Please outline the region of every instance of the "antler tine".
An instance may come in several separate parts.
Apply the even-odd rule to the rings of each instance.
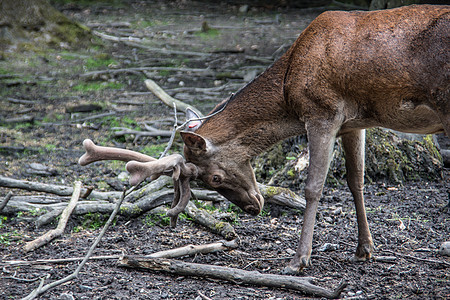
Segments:
[[[190,177],[186,177],[182,176],[180,179],[173,183],[178,186],[178,192],[173,201],[171,209],[168,209],[167,216],[171,217],[171,226],[175,228],[178,215],[183,212],[187,205],[190,199],[191,194],[189,180],[190,182]]]
[[[83,148],[85,149],[86,153],[80,157],[78,163],[83,166],[87,165],[94,162],[102,160],[118,160],[128,162],[134,160],[134,161],[147,162],[156,161],[156,159],[150,156],[137,152],[130,150],[118,148],[110,147],[97,146],[89,139],[85,139],[83,142]]]
[[[174,154],[161,158],[161,159],[149,162],[143,162],[131,161],[126,164],[127,171],[131,174],[130,181],[130,185],[137,185],[148,177],[155,179],[162,175],[172,175],[174,168],[178,165],[184,163],[184,158],[179,154]]]
[[[166,214],[171,217],[170,220],[171,227],[175,228],[179,213],[184,211],[190,199],[191,191],[189,181],[195,179],[198,175],[198,168],[194,164],[190,163],[184,163],[176,167],[173,173],[175,193],[174,198],[172,202],[171,209]]]

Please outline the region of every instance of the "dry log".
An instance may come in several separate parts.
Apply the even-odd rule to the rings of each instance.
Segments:
[[[81,182],[77,181],[74,185],[72,197],[68,205],[64,210],[61,215],[59,222],[56,229],[48,231],[43,235],[32,241],[25,244],[23,249],[26,252],[32,251],[37,248],[49,242],[55,238],[62,235],[64,231],[67,224],[69,218],[77,204],[80,196],[81,186]]]
[[[114,132],[114,137],[120,137],[126,135],[134,135],[136,136],[133,142],[136,143],[140,138],[144,136],[157,137],[170,137],[172,133],[171,131],[165,130],[159,130],[155,129],[150,131],[142,131],[134,130],[127,128],[119,128],[115,127],[110,129],[114,130],[118,130]]]
[[[129,194],[125,197],[127,202],[123,204],[120,214],[129,217],[135,217],[158,206],[170,203],[173,193],[173,189],[169,187],[172,183],[172,179],[168,177],[163,176],[146,185],[140,189]],[[21,211],[32,211],[47,210],[47,213],[37,218],[35,224],[38,227],[48,224],[61,214],[65,206],[66,198],[37,199],[36,197],[30,197],[16,196],[11,198],[7,205],[4,209],[4,213],[12,214]],[[80,201],[72,214],[77,215],[97,212],[104,213],[111,213],[115,205],[109,201],[120,196],[120,192],[98,192],[94,191],[87,197],[98,201]],[[277,187],[268,187],[260,184],[261,192],[268,203],[274,203],[302,210],[305,208],[304,199],[286,189]],[[25,189],[31,191],[37,191],[51,193],[58,195],[65,196],[69,195],[74,192],[72,187],[39,183],[13,179],[0,176],[0,186]],[[216,202],[226,200],[223,196],[214,191],[195,189],[191,191],[196,199]],[[198,220],[199,223],[222,235],[216,228],[220,228],[220,221],[204,221]],[[197,218],[195,210],[191,209],[191,218]],[[86,194],[86,189],[83,188],[81,192]],[[224,237],[228,234],[224,231]],[[197,215],[200,217],[205,213]]]
[[[25,115],[18,117],[14,118],[4,119],[0,120],[0,123],[10,124],[17,123],[30,123],[34,122],[34,116]]]
[[[231,240],[237,237],[237,235],[233,227],[227,222],[220,221],[210,215],[206,210],[198,208],[190,201],[186,207],[185,212],[189,217],[193,218],[194,222],[196,222],[208,228],[212,231],[222,236],[227,240]]]
[[[334,290],[329,290],[313,284],[310,278],[273,274],[266,274],[255,271],[247,271],[239,269],[213,265],[207,265],[180,261],[169,259],[132,256],[124,256],[118,260],[118,266],[122,267],[137,268],[145,269],[155,271],[160,271],[183,276],[190,276],[221,279],[229,281],[238,284],[245,284],[297,290],[306,294],[329,298],[329,299],[338,298],[340,294],[347,284],[343,282]]]
[[[0,176],[0,187],[16,188],[30,191],[34,191],[50,193],[61,196],[69,196],[73,194],[73,187],[59,185],[47,184],[38,182],[34,182],[14,179],[2,176]],[[97,192],[93,191],[90,195],[89,199],[90,198],[105,200],[117,199],[117,197],[121,194],[117,192]],[[86,189],[82,189],[81,191],[82,195],[86,193]]]
[[[302,197],[298,195],[290,190],[286,188],[266,185],[257,183],[261,193],[266,201],[266,202],[285,206],[303,211],[306,206],[306,200]]]

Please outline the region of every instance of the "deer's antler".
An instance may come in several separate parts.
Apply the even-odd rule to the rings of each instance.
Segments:
[[[83,146],[86,152],[79,160],[79,164],[83,166],[101,160],[118,160],[128,162],[126,166],[127,171],[131,173],[130,182],[131,185],[137,185],[150,176],[152,181],[162,175],[172,176],[174,181],[174,198],[171,208],[166,214],[171,217],[171,226],[175,227],[178,215],[184,210],[190,198],[190,187],[189,182],[197,177],[198,173],[198,169],[193,163],[186,163],[184,158],[179,154],[174,154],[158,159],[146,155],[141,153],[125,149],[110,147],[104,147],[95,145],[91,140],[87,139],[83,141]]]
[[[127,162],[133,160],[144,162],[156,161],[156,159],[150,156],[134,151],[125,149],[110,147],[104,147],[95,145],[90,139],[85,139],[83,142],[83,148],[85,149],[86,153],[80,157],[78,163],[82,166],[84,166],[97,161],[104,160],[118,160]]]

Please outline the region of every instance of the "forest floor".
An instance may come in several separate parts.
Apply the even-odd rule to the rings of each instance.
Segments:
[[[117,136],[117,128],[142,129],[143,123],[152,121],[153,126],[170,131],[174,111],[161,103],[144,85],[145,78],[152,78],[171,95],[195,106],[206,113],[265,69],[291,45],[298,35],[324,9],[280,9],[182,1],[130,1],[125,4],[66,5],[58,7],[66,15],[103,34],[123,38],[122,42],[95,39],[95,45],[88,49],[77,49],[64,45],[57,49],[15,49],[0,59],[0,119],[9,121],[0,126],[0,175],[10,178],[71,186],[77,179],[102,191],[120,190],[126,183],[120,180],[125,167],[121,163],[101,162],[83,168],[77,164],[83,139],[90,138],[100,145],[125,147],[157,157],[167,144],[168,138],[137,137],[131,134]],[[340,297],[352,299],[450,299],[450,258],[438,254],[438,248],[450,235],[448,204],[449,198],[449,169],[443,169],[443,180],[406,182],[400,185],[381,182],[367,183],[365,193],[368,218],[375,244],[375,257],[386,256],[396,257],[392,262],[372,260],[365,263],[350,262],[357,243],[356,217],[351,195],[346,185],[325,185],[314,235],[311,267],[304,270],[299,276],[315,277],[316,284],[333,290],[342,280],[349,283]],[[314,297],[290,290],[240,285],[221,280],[179,276],[133,269],[117,268],[115,260],[95,260],[87,263],[77,279],[54,288],[42,295],[42,299],[64,299],[63,294],[71,295],[76,299],[194,299],[205,296],[214,299],[314,299]],[[22,251],[22,246],[52,228],[55,223],[37,229],[33,222],[38,212],[25,212],[0,216],[0,299],[17,299],[28,295],[40,281],[26,281],[49,275],[48,283],[72,273],[78,263],[48,264],[8,267],[4,261],[80,257],[86,253],[108,216],[93,214],[71,219],[63,236],[30,253]],[[259,217],[251,217],[231,207],[237,217],[232,224],[239,236],[239,246],[236,250],[180,258],[184,261],[226,266],[278,275],[296,250],[303,214],[285,207],[268,205]],[[144,214],[132,219],[119,216],[97,247],[94,255],[113,255],[123,253],[144,255],[189,244],[205,244],[223,239],[185,218],[181,219],[175,229],[169,228],[166,218]],[[86,112],[72,111],[84,104],[97,104],[99,110]],[[319,251],[327,243],[338,245],[333,250]],[[13,190],[15,195],[35,195],[39,193]],[[0,200],[12,189],[0,187]],[[174,150],[181,151],[181,140],[176,140]],[[31,121],[13,121],[28,115]],[[88,74],[103,69],[101,74]]]

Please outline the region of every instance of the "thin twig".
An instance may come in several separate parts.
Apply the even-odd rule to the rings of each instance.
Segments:
[[[389,250],[384,250],[384,252],[386,252],[403,257],[409,259],[426,262],[431,263],[442,264],[448,266],[450,266],[450,262],[449,264],[447,261],[440,261],[436,260],[428,259],[421,258],[405,254],[403,254]]]
[[[162,153],[161,154],[159,158],[160,159],[166,156],[166,155],[168,151],[172,146],[176,133],[178,128],[177,123],[178,125],[177,112],[176,104],[174,101],[173,105],[174,111],[174,123],[173,127],[174,127],[168,143],[166,147]]]
[[[178,125],[176,131],[183,129],[187,124],[191,122],[200,121],[208,119],[221,112],[225,109],[228,103],[228,100],[221,109],[209,115],[197,118],[193,118],[186,121],[182,124],[179,127]]]
[[[25,300],[34,299],[48,290],[54,287],[69,281],[78,277],[79,272],[89,259],[97,245],[113,221],[119,210],[120,206],[124,199],[126,195],[126,191],[125,188],[120,199],[117,203],[115,208],[108,220],[87,253],[85,257],[74,272],[66,277],[56,281],[43,286],[43,282],[41,282],[41,285],[30,294],[22,299]],[[135,189],[133,186],[130,190],[130,192]]]

